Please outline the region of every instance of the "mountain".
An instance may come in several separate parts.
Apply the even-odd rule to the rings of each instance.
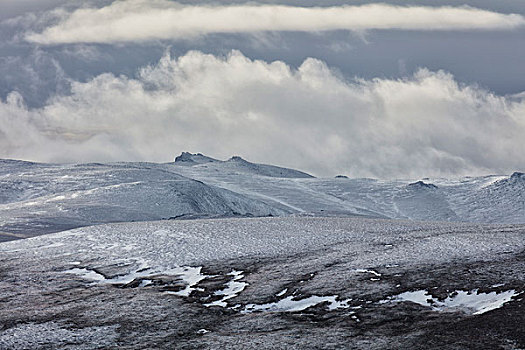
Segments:
[[[181,155],[177,156],[174,161],[178,165],[185,165],[192,166],[198,164],[202,164],[215,162],[219,162],[219,160],[209,157],[202,155],[204,154],[198,153],[194,154],[187,152],[182,152]]]
[[[372,179],[290,177],[298,171],[251,163],[235,157],[224,162],[189,152],[171,163],[45,164],[7,160],[0,162],[0,237],[11,242],[0,242],[0,349],[140,349],[147,348],[172,349],[290,349],[351,348],[362,349],[442,349],[444,344],[455,349],[525,349],[524,313],[525,273],[523,268],[525,245],[525,225],[501,224],[524,222],[525,175],[467,177],[462,179],[437,179],[384,181]]]
[[[306,215],[339,215],[399,219],[494,223],[525,223],[525,187],[522,173],[515,173],[510,176],[493,175],[455,179],[425,179],[425,181],[360,179],[336,178],[282,178],[261,175],[255,171],[249,172],[246,167],[241,171],[237,165],[241,160],[230,161],[187,167],[177,167],[166,165],[167,169],[221,188],[225,188],[250,198],[256,199],[283,210]],[[229,167],[223,163],[232,163],[236,167]]]
[[[374,218],[493,223],[525,223],[525,174],[517,172],[509,176],[492,176],[470,177],[456,180],[442,179],[427,179],[420,181],[331,178],[315,178],[301,171],[268,165],[251,163],[237,156],[224,161],[202,155],[183,152],[174,162],[161,164],[144,162],[99,164],[46,164],[0,159],[0,240],[20,238],[102,223],[170,219],[203,218],[242,216],[284,216],[288,215],[319,216],[353,216]]]
[[[109,222],[141,221],[180,218],[243,216],[277,216],[289,213],[256,200],[170,172],[157,168],[156,164],[138,163],[95,164],[64,165],[7,162],[8,166],[3,167],[0,182],[0,235],[16,237],[32,236],[72,228]]]
[[[199,154],[201,153],[194,154],[187,152],[181,152],[183,153],[175,158],[175,165],[182,166],[189,166],[208,169],[212,171],[218,171],[232,173],[242,173],[247,174],[281,178],[313,178],[312,175],[296,170],[271,165],[252,163],[243,159],[239,156],[234,156],[226,161],[222,161]]]
[[[481,183],[477,186],[469,186],[470,193],[466,193],[460,198],[452,192],[449,197],[456,198],[454,210],[466,221],[477,221],[481,218],[485,218],[486,222],[525,223],[525,175],[520,172],[516,172],[509,176],[493,176],[469,179],[476,184]]]

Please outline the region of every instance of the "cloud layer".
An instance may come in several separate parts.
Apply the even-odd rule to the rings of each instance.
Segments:
[[[43,161],[88,161],[133,160],[167,161],[182,150],[196,151],[222,158],[237,154],[252,160],[299,168],[320,175],[348,174],[352,176],[370,176],[388,178],[511,172],[525,165],[525,154],[522,147],[525,136],[525,100],[518,96],[507,98],[498,96],[474,86],[459,85],[450,74],[422,69],[410,78],[395,80],[382,79],[346,81],[319,60],[307,58],[297,70],[280,61],[270,62],[249,59],[236,50],[226,57],[219,57],[195,51],[177,58],[166,55],[155,65],[142,68],[135,78],[102,74],[85,83],[72,82],[72,95],[55,97],[40,109],[27,109],[19,93],[13,92],[0,105],[0,156]]]
[[[334,30],[364,31],[374,29],[431,30],[501,30],[516,28],[525,24],[523,16],[515,14],[505,14],[469,7],[450,7],[396,6],[385,4],[373,4],[358,6],[318,7],[299,7],[280,5],[205,5],[189,6],[166,0],[128,0],[114,2],[102,8],[83,8],[63,13],[60,21],[40,32],[26,33],[26,40],[41,44],[86,43],[108,43],[151,40],[156,39],[186,39],[214,33],[252,33],[264,31],[297,31],[314,32]]]

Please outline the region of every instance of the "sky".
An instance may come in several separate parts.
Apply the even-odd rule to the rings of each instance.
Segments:
[[[446,177],[509,173],[525,170],[525,2],[521,0],[342,1],[280,0],[271,1],[69,0],[0,0],[0,157],[45,162],[170,161],[183,151],[198,152],[223,160],[237,154],[250,161],[297,168],[319,176],[347,175],[352,177],[399,178]]]

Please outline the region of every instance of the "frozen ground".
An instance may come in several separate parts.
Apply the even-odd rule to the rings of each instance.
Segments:
[[[524,313],[525,267],[525,227],[520,225],[494,225],[422,222],[356,218],[283,217],[279,218],[237,218],[109,224],[83,228],[0,244],[0,348],[13,349],[142,348],[191,349],[421,349],[516,349],[525,347]]]
[[[184,153],[168,164],[134,163],[60,165],[0,160],[0,242],[0,301],[0,349],[421,349],[525,349],[525,284],[525,176],[521,173],[454,180],[436,179],[386,181],[344,178],[318,179],[296,170],[251,163],[237,157],[222,162],[199,154]]]
[[[251,163],[239,157],[221,161],[197,154],[183,153],[175,162],[166,164],[142,163],[87,164],[71,165],[41,164],[10,160],[0,160],[0,241],[27,237],[101,223],[197,218],[283,216],[295,215],[312,216],[353,216],[398,219],[464,222],[505,223],[525,223],[525,175],[517,172],[509,176],[487,176],[454,180],[438,179],[382,181],[372,179],[314,178],[300,171],[272,166]]]

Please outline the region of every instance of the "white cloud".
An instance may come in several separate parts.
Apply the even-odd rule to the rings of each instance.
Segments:
[[[363,31],[375,29],[430,30],[499,30],[516,28],[525,24],[525,19],[519,14],[505,14],[469,7],[448,7],[398,6],[383,4],[371,4],[359,6],[319,7],[299,7],[280,5],[203,5],[189,6],[166,0],[129,0],[114,2],[102,8],[82,8],[63,14],[62,20],[40,32],[31,32],[26,34],[26,40],[42,44],[79,43],[107,43],[150,40],[157,39],[187,39],[214,33],[254,33],[266,31],[300,31],[311,32],[337,30]]]
[[[45,161],[79,161],[136,160],[167,161],[183,150],[196,151],[223,158],[236,154],[251,160],[294,167],[321,175],[348,174],[352,176],[409,177],[487,173],[509,173],[524,166],[525,156],[522,145],[525,138],[525,100],[498,96],[477,87],[458,84],[450,74],[421,69],[412,77],[399,80],[382,79],[346,81],[319,60],[307,58],[297,70],[280,61],[270,62],[249,59],[237,51],[226,57],[219,57],[198,52],[190,52],[176,59],[166,56],[155,65],[142,68],[135,79],[104,73],[85,83],[72,82],[72,95],[53,98],[41,109],[29,109],[24,106],[19,95],[14,93],[0,104],[0,156]]]

